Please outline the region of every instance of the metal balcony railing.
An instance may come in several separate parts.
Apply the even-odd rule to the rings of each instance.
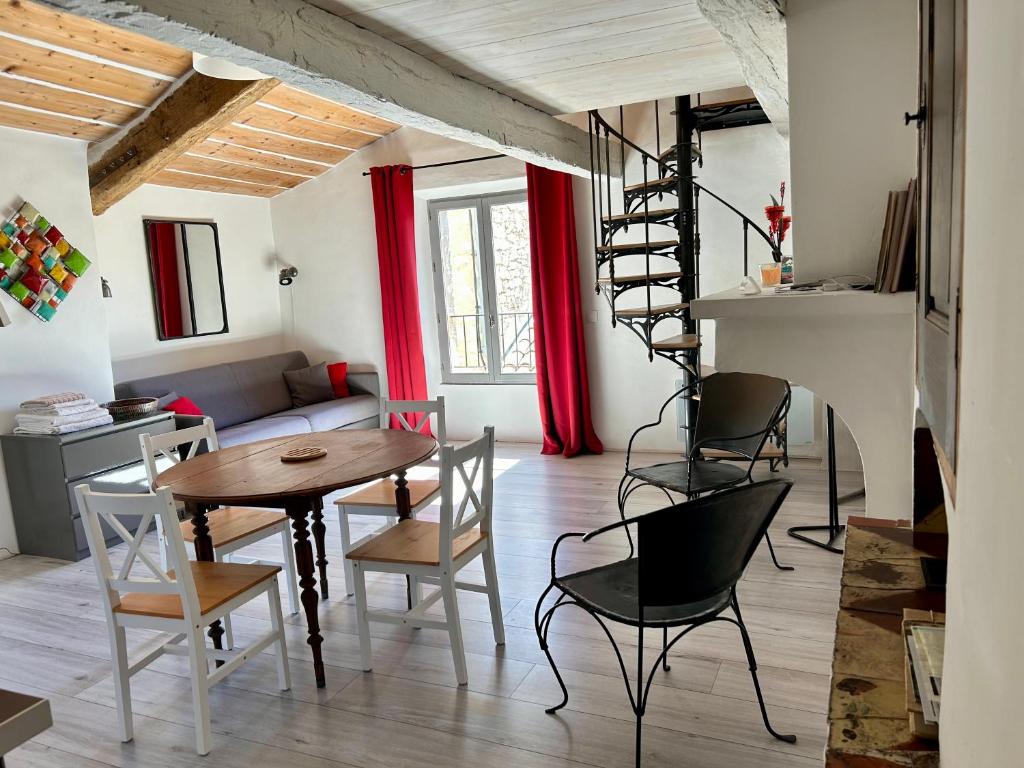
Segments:
[[[500,353],[500,373],[533,373],[535,369],[533,312],[509,312],[496,315],[497,342]],[[488,336],[487,316],[483,313],[448,315],[448,332],[451,368],[455,371],[486,371],[488,367],[487,340]]]

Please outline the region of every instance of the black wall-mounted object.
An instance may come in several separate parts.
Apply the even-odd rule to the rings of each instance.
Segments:
[[[292,266],[288,266],[282,268],[279,272],[278,280],[280,286],[285,287],[290,286],[294,280],[298,275],[298,271],[296,267]]]

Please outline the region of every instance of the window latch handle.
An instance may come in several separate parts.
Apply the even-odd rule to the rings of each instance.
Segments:
[[[494,328],[495,324],[495,319],[493,314],[489,314],[488,317],[489,326]]]

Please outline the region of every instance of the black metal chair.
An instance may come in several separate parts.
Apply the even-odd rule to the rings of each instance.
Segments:
[[[664,402],[655,421],[640,427],[631,435],[626,454],[626,468],[618,490],[618,504],[621,517],[626,520],[625,505],[630,495],[642,487],[650,486],[660,488],[672,504],[676,502],[669,491],[681,494],[690,499],[752,481],[752,471],[769,436],[786,419],[791,399],[791,389],[787,381],[765,375],[734,372],[717,372],[680,389]],[[698,393],[699,401],[690,456],[676,461],[641,467],[631,466],[633,442],[644,431],[662,423],[667,406],[681,397]],[[726,451],[741,461],[704,458],[701,452],[706,449]],[[781,570],[793,570],[793,566],[783,566],[778,561],[768,533],[764,536],[774,564]]]
[[[723,620],[739,627],[765,728],[774,738],[795,744],[796,736],[780,734],[771,726],[757,675],[754,651],[737,602],[736,584],[792,486],[791,480],[773,479],[730,489],[616,523],[588,533],[565,533],[556,540],[551,553],[551,582],[539,599],[535,612],[535,628],[542,648],[562,690],[563,701],[545,711],[552,715],[568,703],[569,694],[548,647],[548,631],[556,610],[572,604],[584,610],[599,623],[613,645],[636,720],[636,766],[641,766],[641,727],[654,675],[674,644],[696,627]],[[585,542],[603,533],[633,525],[637,527],[637,557],[562,576],[556,574],[556,557],[560,543],[575,536]],[[638,628],[636,688],[632,685],[621,653],[605,620]],[[662,629],[663,647],[646,679],[644,668],[644,629]],[[553,605],[542,613],[542,605],[553,588],[562,592]],[[668,629],[681,627],[680,631],[668,642]],[[735,617],[721,614],[730,607]]]

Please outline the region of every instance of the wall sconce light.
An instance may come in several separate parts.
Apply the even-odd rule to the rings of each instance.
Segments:
[[[279,273],[279,285],[286,287],[291,285],[294,279],[298,274],[298,270],[293,266],[282,267]]]
[[[101,277],[101,293],[103,298],[112,298],[113,294],[109,284],[105,277]]]

